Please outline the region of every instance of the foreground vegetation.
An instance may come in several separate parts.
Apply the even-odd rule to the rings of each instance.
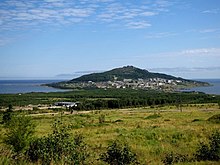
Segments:
[[[220,96],[194,92],[190,93],[167,93],[163,92],[125,89],[93,89],[89,90],[78,90],[60,93],[38,93],[16,94],[4,94],[0,95],[0,156],[0,164],[92,164],[99,165],[110,164],[114,165],[127,164],[196,164],[219,164],[220,154],[220,134],[219,130],[220,126]],[[59,101],[79,102],[78,106],[72,110],[66,107],[54,108],[51,105]]]
[[[97,164],[156,164],[154,165],[163,164],[219,164],[220,156],[220,124],[220,113],[218,103],[213,103],[209,104],[183,104],[181,113],[176,106],[151,106],[139,108],[132,108],[120,110],[84,111],[77,114],[65,114],[61,112],[55,115],[48,114],[30,115],[28,111],[16,112],[10,112],[12,116],[6,119],[0,126],[1,131],[0,140],[1,153],[0,164]],[[20,123],[24,120],[26,124],[21,124],[18,130],[14,131],[14,135],[18,135],[16,139],[12,139],[13,131],[18,127],[12,123],[16,121]],[[0,116],[3,120],[5,113]],[[19,130],[25,131],[21,135]],[[22,125],[27,130],[21,129]],[[26,138],[22,139],[24,133]],[[17,140],[15,144],[11,142]],[[9,123],[5,124],[8,119]]]

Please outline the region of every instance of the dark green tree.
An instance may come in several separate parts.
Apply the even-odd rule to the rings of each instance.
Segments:
[[[8,123],[11,119],[12,118],[13,108],[11,104],[7,107],[9,108],[3,113],[2,122],[4,124]]]

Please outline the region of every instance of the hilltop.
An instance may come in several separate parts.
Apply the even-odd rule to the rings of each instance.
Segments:
[[[124,66],[124,67],[112,69],[112,70],[101,73],[94,73],[86,75],[84,75],[78,78],[76,78],[70,81],[71,82],[86,82],[91,81],[95,82],[112,81],[116,80],[118,81],[122,81],[125,79],[131,79],[136,80],[142,78],[140,79],[156,78],[173,79],[178,80],[182,80],[182,78],[177,78],[173,76],[168,75],[159,73],[153,73],[148,71],[144,69],[137,68],[133,66]]]
[[[80,88],[124,88],[141,89],[146,89],[167,90],[171,90],[179,88],[186,88],[198,86],[205,86],[210,85],[207,83],[184,79],[182,78],[160,73],[153,73],[148,71],[144,69],[142,69],[132,66],[124,66],[124,67],[112,69],[112,70],[100,73],[94,73],[86,75],[73,79],[69,81],[62,82],[50,84],[48,85],[50,86],[58,88],[67,88],[71,89]]]

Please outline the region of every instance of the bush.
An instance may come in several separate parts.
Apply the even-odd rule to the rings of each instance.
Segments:
[[[219,124],[220,122],[220,114],[215,114],[217,115],[214,115],[208,119],[208,121]]]
[[[170,152],[172,153],[166,154],[166,155],[162,161],[165,165],[171,165],[175,163],[184,162],[190,161],[189,160],[189,159],[188,155],[184,155],[176,153]]]
[[[9,105],[7,110],[3,113],[2,122],[4,124],[8,124],[6,123],[10,122],[10,119],[11,121],[13,110],[12,112],[13,108],[12,105]]]
[[[9,122],[5,125],[6,131],[4,141],[7,145],[11,146],[14,152],[19,153],[21,153],[27,149],[34,133],[35,127],[35,126],[30,117],[24,116],[20,116],[13,116]]]
[[[197,151],[196,150],[195,158],[196,156],[196,160],[201,161],[207,161],[205,160],[214,161],[219,161],[220,159],[220,132],[216,131],[214,132],[213,132],[211,136],[209,138],[209,144],[200,143],[200,144]]]
[[[40,110],[38,107],[33,107],[33,111],[36,111]]]
[[[201,119],[196,119],[192,120],[192,122],[199,122],[204,120]]]
[[[99,117],[99,122],[100,124],[105,122],[105,115],[103,114],[102,113]]]
[[[47,136],[48,137],[39,138],[32,142],[28,151],[27,150],[27,154],[30,160],[34,162],[40,161],[43,164],[50,164],[54,162],[56,163],[73,164],[84,164],[85,161],[88,156],[87,148],[83,141],[83,139],[82,135],[76,135],[74,139],[71,139],[70,135],[68,132],[69,128],[64,126],[61,122],[57,121],[53,126],[53,133]]]
[[[85,138],[80,134],[76,134],[74,138],[74,145],[75,147],[73,151],[70,156],[71,163],[70,164],[74,163],[75,165],[80,164],[86,164],[84,163],[87,158],[88,158],[89,154],[87,146],[84,142],[83,139]]]
[[[114,141],[112,144],[108,145],[108,147],[107,152],[101,155],[100,159],[107,163],[111,165],[123,165],[134,164],[138,164],[136,157],[136,154],[132,152],[127,144],[123,144],[118,141]]]
[[[144,118],[147,119],[156,119],[161,117],[161,115],[159,114],[155,114],[157,113],[150,115]]]

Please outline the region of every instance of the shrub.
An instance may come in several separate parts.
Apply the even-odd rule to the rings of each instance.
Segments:
[[[195,158],[196,156],[196,160],[200,161],[204,161],[208,160],[213,161],[219,161],[220,159],[220,132],[216,131],[214,132],[213,132],[211,136],[209,138],[209,144],[200,143],[200,144],[197,151],[196,150]]]
[[[147,116],[147,117],[144,118],[146,119],[153,119],[160,118],[162,116],[160,114],[156,114],[155,112],[155,114]]]
[[[215,114],[217,115],[214,115],[207,120],[214,123],[218,123],[219,125],[220,121],[220,114]]]
[[[103,114],[102,113],[99,117],[99,122],[100,124],[105,122],[105,115]]]
[[[10,122],[10,119],[11,121],[13,111],[11,110],[13,109],[12,105],[9,105],[7,110],[3,113],[2,122],[4,124],[8,124],[6,123]]]
[[[70,156],[71,165],[73,163],[77,165],[78,164],[84,164],[85,161],[89,155],[88,148],[87,150],[87,145],[85,144],[83,140],[85,138],[80,134],[76,134],[74,138],[74,147],[75,147],[72,152]]]
[[[107,152],[101,155],[100,159],[107,163],[111,165],[123,165],[134,164],[138,164],[136,157],[136,154],[132,152],[130,148],[127,144],[123,144],[118,141],[115,141],[111,143],[113,144],[109,144],[107,150]]]
[[[36,111],[40,110],[38,107],[33,107],[33,111]]]
[[[53,126],[53,133],[47,136],[48,137],[39,138],[32,142],[28,151],[27,150],[27,154],[30,160],[34,162],[40,161],[43,164],[50,164],[54,162],[56,163],[73,164],[84,164],[85,161],[88,154],[86,145],[84,144],[82,135],[76,135],[74,139],[70,139],[72,138],[68,132],[69,128],[64,126],[61,122],[57,121]]]
[[[203,121],[202,119],[196,119],[192,120],[192,122],[196,122]]]
[[[24,151],[28,148],[29,144],[32,139],[34,133],[35,127],[35,126],[30,117],[24,116],[20,116],[20,115],[18,116],[13,116],[9,122],[5,125],[6,131],[4,141],[6,144],[11,146],[14,152],[19,153],[23,152]]]
[[[166,165],[171,165],[175,163],[185,162],[189,161],[189,159],[188,155],[184,155],[176,153],[171,152],[171,153],[165,155],[164,159],[161,161]]]

